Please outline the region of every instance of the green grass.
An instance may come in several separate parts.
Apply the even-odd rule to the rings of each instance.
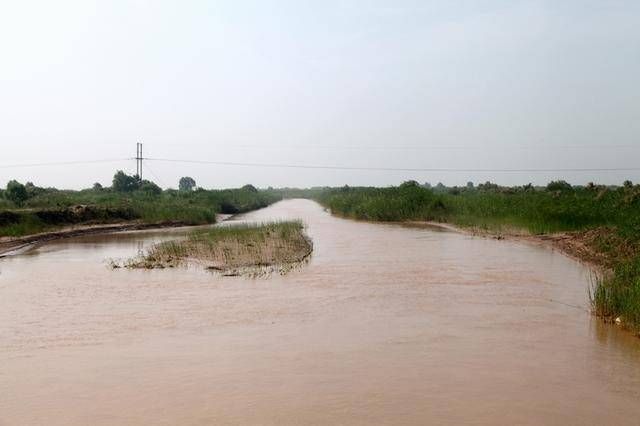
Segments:
[[[67,191],[52,189],[47,189],[30,199],[19,209],[12,204],[10,208],[0,209],[0,236],[22,236],[72,225],[121,222],[135,220],[147,223],[176,222],[190,225],[214,223],[216,213],[239,213],[265,207],[279,199],[277,195],[264,191],[253,191],[246,189],[208,190],[198,190],[190,192],[167,190],[159,194],[154,194],[137,191],[126,193],[116,192],[108,189],[98,190]],[[8,205],[8,200],[3,200],[3,205]],[[79,210],[76,206],[86,206]]]
[[[640,257],[637,257],[631,261],[622,263],[616,266],[612,274],[604,276],[598,280],[595,287],[592,291],[591,298],[594,310],[600,316],[607,319],[612,320],[619,318],[622,324],[636,333],[640,334]]]
[[[456,195],[448,193],[439,194],[421,187],[408,185],[404,187],[376,188],[363,187],[327,189],[315,198],[336,214],[359,219],[381,221],[431,220],[447,222],[463,226],[471,226],[499,231],[503,227],[520,228],[535,234],[589,229],[599,226],[615,226],[630,235],[637,235],[640,222],[638,211],[640,204],[636,198],[629,196],[631,192],[640,194],[640,188],[611,190],[600,193],[583,189],[562,193],[534,190],[528,191],[511,189],[504,192],[484,191],[464,191]]]

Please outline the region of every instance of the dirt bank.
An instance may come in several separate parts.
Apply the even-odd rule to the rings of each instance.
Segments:
[[[410,221],[404,223],[417,226],[422,225],[438,227],[451,231],[470,235],[499,240],[505,239],[519,241],[537,245],[541,245],[558,250],[572,258],[583,262],[596,269],[603,270],[609,269],[615,260],[611,254],[606,253],[597,247],[603,242],[615,238],[613,230],[604,227],[586,231],[565,232],[549,234],[534,235],[521,230],[492,231],[473,227],[465,228],[446,223],[432,222]],[[625,249],[623,248],[615,253],[616,258],[632,256],[632,248]]]
[[[78,226],[68,228],[64,228],[56,231],[42,233],[21,237],[0,237],[0,258],[8,255],[14,252],[20,251],[36,245],[55,240],[80,236],[113,233],[126,231],[141,230],[188,226],[188,225],[182,222],[174,221],[166,221],[168,222],[152,223],[129,222],[109,224]]]

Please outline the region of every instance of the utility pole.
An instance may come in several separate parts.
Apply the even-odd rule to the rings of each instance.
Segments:
[[[136,175],[141,182],[142,178],[142,164],[143,160],[142,143],[137,143],[136,154]]]

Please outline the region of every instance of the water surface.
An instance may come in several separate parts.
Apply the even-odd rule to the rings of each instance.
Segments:
[[[268,279],[224,278],[198,269],[152,270],[110,270],[106,265],[107,259],[132,256],[154,242],[183,235],[185,230],[124,233],[110,236],[91,236],[50,243],[23,255],[0,259],[0,424],[94,425],[107,424],[525,424],[637,425],[640,412],[640,340],[589,316],[587,291],[591,275],[585,267],[559,253],[544,248],[508,241],[497,241],[426,228],[364,223],[333,218],[312,201],[290,200],[244,216],[242,220],[303,219],[314,242],[314,254],[308,265],[287,275]]]

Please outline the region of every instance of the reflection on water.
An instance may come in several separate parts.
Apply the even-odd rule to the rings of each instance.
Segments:
[[[314,243],[314,254],[308,266],[289,274],[268,279],[224,278],[197,269],[137,270],[110,270],[105,260],[130,257],[159,241],[183,236],[189,230],[144,231],[70,239],[38,247],[26,254],[0,260],[0,404],[0,424],[457,424],[637,424],[640,406],[640,340],[589,316],[587,294],[589,270],[552,250],[510,242],[476,238],[429,227],[357,222],[333,218],[311,201],[291,200],[236,218],[236,222],[302,218]]]

